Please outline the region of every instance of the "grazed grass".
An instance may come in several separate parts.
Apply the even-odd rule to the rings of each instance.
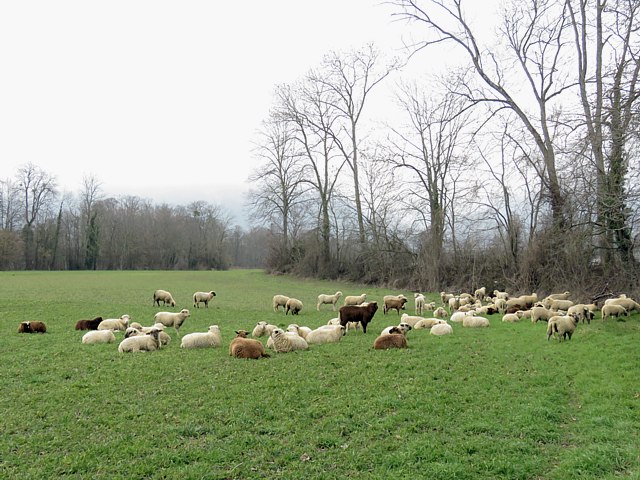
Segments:
[[[640,474],[640,362],[638,352],[640,329],[637,314],[624,322],[596,322],[579,328],[570,343],[547,342],[543,324],[504,324],[493,316],[490,329],[464,329],[455,324],[453,336],[437,338],[424,331],[410,331],[408,350],[374,351],[370,347],[381,328],[397,322],[398,315],[377,313],[367,335],[351,332],[338,344],[311,347],[310,351],[280,354],[256,362],[229,358],[226,346],[237,328],[251,329],[260,319],[286,327],[291,321],[316,328],[334,316],[328,305],[315,312],[317,293],[367,294],[378,301],[390,291],[363,286],[267,276],[257,270],[224,272],[0,272],[0,333],[1,379],[0,472],[1,478],[296,478],[567,479],[638,478]],[[154,313],[151,296],[156,287],[172,291],[180,307],[193,311],[182,332],[203,331],[214,322],[222,327],[224,345],[221,349],[184,351],[172,330],[173,343],[159,352],[118,355],[117,344],[84,346],[73,326],[79,318],[114,317],[126,313],[144,325],[150,324]],[[301,299],[306,306],[298,318],[270,311],[271,297],[278,292]],[[24,319],[44,320],[50,329],[46,335],[17,335],[17,324]],[[212,289],[218,294],[208,309],[193,309],[189,298],[194,291]]]

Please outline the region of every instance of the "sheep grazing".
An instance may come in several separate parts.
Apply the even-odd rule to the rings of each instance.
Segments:
[[[366,294],[362,293],[364,294],[362,294],[358,296],[345,296],[343,306],[355,306],[360,305],[366,301]]]
[[[81,342],[84,344],[92,344],[113,343],[116,339],[114,334],[112,330],[92,330],[83,335]]]
[[[454,333],[453,332],[452,326],[447,323],[440,323],[442,324],[437,324],[432,327],[431,326],[430,333],[434,335],[439,336],[450,334]]]
[[[609,318],[615,317],[628,316],[629,312],[622,305],[612,304],[605,304],[601,310],[602,319],[603,321]]]
[[[130,316],[127,314],[123,314],[120,318],[114,319],[106,319],[102,320],[98,326],[98,330],[120,330],[125,331],[129,324]]]
[[[290,298],[285,295],[274,295],[272,301],[273,311],[276,312],[282,307],[282,310],[284,310],[286,305]]]
[[[342,306],[339,311],[340,324],[345,328],[349,322],[353,322],[360,323],[365,334],[369,322],[371,322],[378,308],[377,303],[374,301],[365,306]]]
[[[482,287],[480,288],[475,290],[474,295],[477,300],[483,301],[486,296],[486,287]]]
[[[400,309],[405,309],[405,305],[408,300],[404,295],[395,296],[391,295],[388,295],[383,298],[383,313],[385,314],[392,309],[396,309],[398,316],[400,313]]]
[[[489,327],[490,323],[488,319],[484,317],[476,316],[466,316],[463,320],[462,325],[463,327],[474,328],[478,328]]]
[[[272,332],[277,326],[268,323],[260,320],[254,328],[251,335],[254,337],[260,337],[266,335],[270,336]]]
[[[237,336],[230,342],[229,349],[229,355],[236,358],[253,359],[258,359],[264,357],[269,357],[270,355],[266,353],[264,347],[260,341],[253,339],[247,338],[248,332],[241,330],[236,331]]]
[[[637,302],[632,299],[625,296],[622,296],[618,298],[608,299],[605,301],[605,305],[618,305],[623,307],[628,311],[626,312],[631,312],[635,310],[640,312],[640,306]]]
[[[535,306],[531,308],[531,322],[536,324],[538,320],[543,320],[548,321],[551,317],[555,315],[555,313],[548,309],[543,306]]]
[[[422,315],[425,308],[426,300],[424,295],[420,293],[415,293],[414,295],[415,313],[417,315]]]
[[[547,339],[549,340],[551,336],[555,334],[560,342],[568,338],[570,341],[578,323],[578,318],[575,316],[566,315],[564,316],[554,316],[549,319],[547,329]]]
[[[100,315],[91,320],[78,320],[75,326],[75,330],[97,330],[99,325],[103,319]]]
[[[310,332],[306,337],[306,341],[309,345],[314,344],[337,343],[346,333],[346,328],[341,325],[324,325]]]
[[[154,319],[154,323],[160,323],[167,327],[174,327],[178,336],[179,336],[179,329],[187,318],[191,315],[188,309],[182,309],[181,311],[176,313],[170,312],[159,312],[155,314]]]
[[[438,307],[433,313],[433,317],[443,319],[449,316],[448,312],[442,307]]]
[[[303,303],[299,300],[294,298],[290,298],[286,303],[285,308],[285,314],[288,314],[290,311],[292,315],[297,315],[301,311],[303,307]]]
[[[279,328],[275,328],[271,333],[270,338],[274,350],[279,353],[284,353],[296,350],[308,350],[308,344],[306,340],[297,334],[292,332],[286,332]]]
[[[336,305],[339,299],[342,295],[342,291],[337,291],[335,294],[331,295],[326,294],[322,294],[318,295],[317,302],[317,311],[320,311],[320,306],[324,304],[331,304],[333,311],[335,311]]]
[[[153,295],[153,305],[159,306],[160,301],[162,301],[163,305],[170,304],[171,307],[175,307],[176,303],[172,296],[170,292],[163,290],[156,290]]]
[[[200,303],[204,303],[205,307],[208,308],[208,303],[217,295],[213,290],[208,292],[195,292],[193,295],[193,306],[198,309]]]
[[[388,334],[383,334],[376,338],[373,345],[374,349],[386,350],[392,348],[407,348],[407,340],[405,335],[401,331],[398,327],[393,327]]]
[[[192,349],[201,348],[213,348],[221,346],[221,332],[218,325],[210,325],[207,332],[198,332],[190,333],[181,338],[181,348],[188,348]]]
[[[46,333],[47,329],[45,324],[40,321],[25,321],[21,322],[18,328],[18,333]]]
[[[118,351],[121,353],[134,353],[144,351],[154,351],[160,349],[161,344],[159,338],[160,330],[154,329],[151,333],[144,335],[131,336],[125,339],[119,344]]]

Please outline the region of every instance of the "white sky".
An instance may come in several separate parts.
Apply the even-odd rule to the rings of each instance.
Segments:
[[[135,195],[170,204],[184,204],[198,199],[223,205],[241,224],[241,194],[248,189],[246,179],[256,165],[251,152],[254,136],[273,101],[274,87],[280,83],[292,83],[321,62],[322,55],[332,50],[356,49],[371,41],[391,55],[400,48],[406,27],[391,18],[391,7],[376,0],[325,0],[318,2],[295,0],[253,0],[238,2],[210,0],[42,1],[0,1],[0,179],[13,177],[20,165],[31,162],[56,176],[62,190],[79,192],[83,175],[95,175],[108,195]]]

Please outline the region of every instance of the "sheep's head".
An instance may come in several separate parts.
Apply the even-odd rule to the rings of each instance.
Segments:
[[[242,338],[247,338],[248,336],[248,332],[244,330],[238,330],[234,332],[238,335],[236,336]]]
[[[271,337],[275,339],[276,338],[282,335],[284,335],[284,331],[282,329],[278,328],[274,328],[271,333]]]
[[[401,329],[397,326],[393,326],[388,332],[388,334],[401,334],[403,333]]]
[[[182,309],[180,312],[183,316],[188,317],[190,316],[190,311],[187,309]]]
[[[218,325],[211,325],[210,327],[209,325],[208,331],[213,333],[216,332],[220,332],[220,329]]]

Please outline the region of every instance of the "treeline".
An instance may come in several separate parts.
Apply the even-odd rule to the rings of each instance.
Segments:
[[[330,52],[319,65],[293,83],[278,86],[270,115],[264,121],[256,152],[263,162],[253,175],[252,207],[255,220],[273,233],[268,260],[269,269],[328,278],[341,277],[430,291],[453,287],[468,291],[482,285],[520,291],[567,289],[592,295],[608,289],[631,290],[638,286],[637,246],[640,211],[638,180],[638,76],[640,72],[640,44],[637,1],[514,0],[504,3],[498,28],[487,44],[474,24],[468,22],[463,0],[391,1],[396,19],[406,21],[414,40],[408,61],[387,58],[373,45],[349,52]],[[438,77],[420,81],[401,77],[406,62],[430,61],[429,53],[442,49],[459,52],[466,61]],[[383,119],[369,116],[370,104],[392,91],[398,112]]]
[[[103,192],[99,181],[93,177],[86,177],[79,193],[62,195],[58,192],[55,176],[30,163],[20,168],[14,177],[0,181],[0,269],[74,270],[79,269],[226,269],[232,266],[245,267],[263,267],[269,232],[258,227],[247,232],[232,223],[231,219],[222,207],[202,202],[194,202],[183,206],[157,205],[149,200],[135,196],[109,197]]]

